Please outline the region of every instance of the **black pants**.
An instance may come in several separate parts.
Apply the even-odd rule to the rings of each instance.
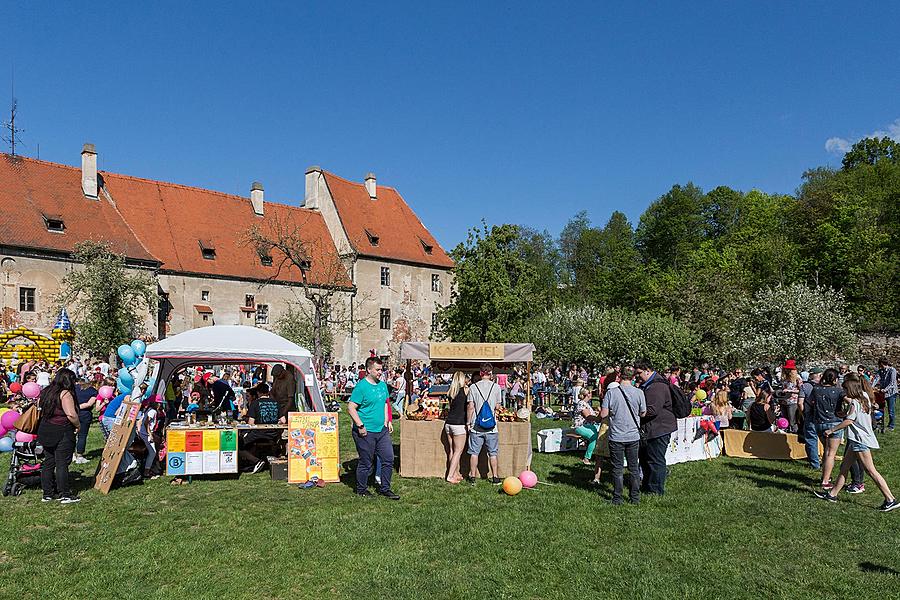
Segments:
[[[80,423],[77,435],[76,448],[75,452],[80,455],[84,455],[86,448],[86,443],[90,426],[93,419],[93,414],[89,411],[79,411],[79,421]]]
[[[643,474],[643,483],[642,488],[644,492],[654,494],[663,495],[667,473],[665,458],[666,451],[671,438],[671,433],[647,439],[641,443],[639,455],[640,464]]]
[[[75,429],[71,424],[58,425],[43,421],[39,424],[38,439],[44,450],[44,457],[41,470],[41,481],[44,496],[52,496],[57,492],[64,497],[73,495],[69,483],[69,466],[72,460],[76,442]]]
[[[630,476],[630,502],[638,503],[640,496],[641,477],[639,465],[639,454],[640,442],[636,441],[624,442],[609,441],[610,460],[612,468],[614,487],[612,503],[619,504],[623,502],[624,472],[624,462],[627,457]]]

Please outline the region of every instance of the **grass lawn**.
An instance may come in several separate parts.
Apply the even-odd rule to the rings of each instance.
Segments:
[[[799,463],[722,458],[673,466],[665,498],[644,498],[639,506],[612,507],[608,501],[612,483],[606,481],[600,497],[587,486],[591,474],[575,455],[535,454],[534,469],[542,480],[555,484],[507,498],[487,483],[452,486],[435,479],[395,479],[401,502],[358,499],[344,483],[304,491],[260,474],[170,486],[166,477],[103,496],[90,489],[101,440],[96,425],[91,434],[92,463],[76,483],[84,499],[77,505],[41,504],[39,490],[30,490],[22,497],[0,499],[0,598],[323,598],[381,597],[429,599],[458,598],[746,598],[900,598],[900,511],[884,514],[874,510],[883,500],[871,481],[865,494],[843,497],[837,506],[815,499],[810,492],[816,475]],[[900,434],[882,436],[875,462],[900,494]],[[346,416],[342,415],[342,461],[355,457]],[[5,477],[9,455],[0,459]],[[536,422],[534,429],[553,426]]]

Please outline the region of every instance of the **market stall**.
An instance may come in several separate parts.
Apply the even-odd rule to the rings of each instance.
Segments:
[[[336,413],[326,413],[320,389],[314,373],[312,356],[309,351],[273,333],[258,328],[243,326],[212,326],[188,331],[147,346],[144,355],[147,360],[156,362],[147,394],[163,394],[167,383],[175,373],[187,367],[200,366],[246,364],[284,364],[293,377],[295,394],[288,408],[292,411],[310,411],[303,413],[337,418]],[[166,473],[175,476],[209,474],[236,473],[242,433],[252,430],[270,429],[282,433],[289,425],[251,425],[236,422],[223,416],[215,420],[211,414],[204,419],[171,423],[167,430]],[[95,486],[103,493],[108,493],[118,466],[135,426],[140,403],[127,401],[123,403],[114,428],[106,446]]]
[[[452,373],[458,370],[469,372],[477,371],[479,363],[491,363],[496,374],[510,371],[515,364],[525,364],[529,374],[534,350],[533,344],[405,342],[401,344],[401,359],[406,360],[407,398],[412,396],[412,361],[419,361],[430,364],[434,373]],[[439,405],[429,404],[416,415],[402,415],[400,447],[400,475],[404,477],[444,477],[448,466],[449,446]],[[498,465],[500,477],[516,475],[530,467],[532,452],[530,410],[526,409],[518,413],[511,411],[498,411],[499,446]],[[487,457],[482,454],[478,469],[482,476],[488,476]],[[464,473],[469,470],[468,455],[464,452],[460,467]],[[530,390],[526,400],[526,407],[530,406]]]

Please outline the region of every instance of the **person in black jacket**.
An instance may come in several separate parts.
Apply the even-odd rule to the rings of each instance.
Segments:
[[[646,400],[646,413],[641,419],[645,437],[641,444],[639,460],[643,476],[642,492],[663,495],[667,473],[665,454],[673,432],[677,430],[677,421],[672,409],[672,399],[668,381],[654,370],[646,358],[635,362],[634,367],[637,378],[641,383],[640,387],[644,392]]]

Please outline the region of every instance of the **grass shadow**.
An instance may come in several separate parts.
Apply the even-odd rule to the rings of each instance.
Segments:
[[[736,463],[725,463],[726,468],[744,473],[770,477],[778,477],[791,480],[798,483],[809,485],[814,483],[814,479],[800,473],[795,473],[775,468],[768,467],[756,464]]]
[[[859,563],[859,567],[860,571],[868,573],[876,573],[883,574],[900,575],[900,571],[894,569],[883,565],[878,565],[868,561]]]
[[[748,480],[756,484],[760,488],[766,488],[775,489],[792,492],[808,493],[812,489],[808,486],[803,486],[782,481],[766,479],[764,477],[752,475],[738,475],[739,478]]]

